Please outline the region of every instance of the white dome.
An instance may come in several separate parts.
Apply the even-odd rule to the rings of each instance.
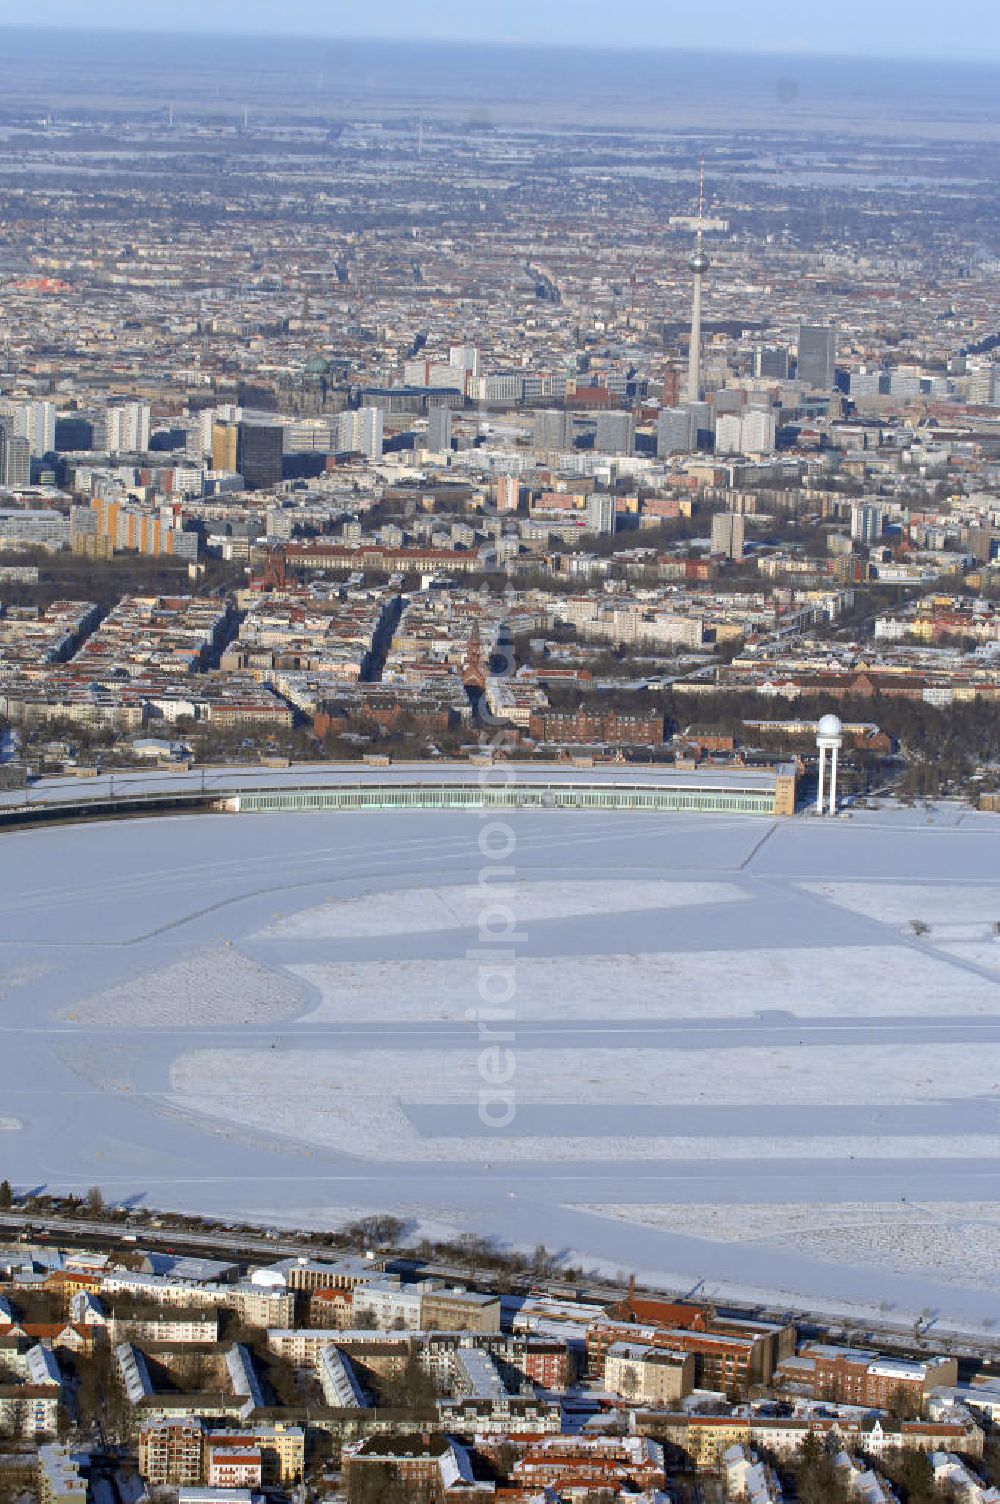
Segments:
[[[842,733],[842,722],[835,714],[826,714],[819,721],[817,727],[817,735],[823,737],[839,737]]]

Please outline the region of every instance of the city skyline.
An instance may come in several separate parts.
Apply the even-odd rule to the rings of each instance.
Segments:
[[[637,0],[620,19],[564,0],[371,9],[336,0],[162,2],[42,0],[0,48],[0,830],[8,857],[0,883],[0,1504],[105,1504],[377,1504],[570,1504],[588,1487],[605,1503],[1000,1504],[1000,877],[1000,228],[998,63],[947,58],[991,32],[985,6],[749,11]]]
[[[687,7],[664,7],[651,0],[638,0],[624,19],[595,8],[583,11],[564,0],[551,0],[542,8],[517,0],[480,15],[454,0],[437,0],[431,16],[390,0],[376,12],[314,0],[292,0],[278,8],[272,0],[220,0],[207,11],[192,0],[150,0],[140,14],[123,0],[93,0],[84,25],[74,0],[40,0],[31,13],[31,27],[97,31],[303,36],[351,40],[416,40],[547,46],[565,44],[589,48],[680,50],[813,57],[853,57],[920,61],[946,59],[1000,63],[1000,44],[993,37],[991,8],[982,0],[947,9],[927,2],[912,6],[889,0],[875,11],[858,0],[846,0],[833,27],[826,12],[814,18],[789,0],[775,0],[765,18],[731,0],[722,0],[709,12]]]

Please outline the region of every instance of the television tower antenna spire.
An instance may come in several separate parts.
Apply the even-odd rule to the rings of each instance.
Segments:
[[[702,291],[703,276],[709,270],[710,262],[704,250],[704,157],[700,162],[698,215],[695,247],[688,260],[688,265],[694,276],[691,330],[690,334],[687,397],[688,402],[699,402],[701,398],[701,377],[700,373],[701,353]]]

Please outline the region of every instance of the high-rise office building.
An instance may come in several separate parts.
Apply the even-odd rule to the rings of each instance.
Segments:
[[[337,447],[332,435],[331,423],[328,418],[307,418],[282,424],[284,454],[327,453]]]
[[[43,400],[21,403],[14,409],[14,428],[15,436],[26,438],[32,458],[39,458],[55,450],[55,436],[56,406],[54,402]]]
[[[685,403],[691,415],[695,438],[695,448],[701,434],[710,435],[712,427],[712,407],[707,401],[701,401],[697,403]]]
[[[585,513],[587,530],[604,535],[614,534],[616,530],[616,504],[614,495],[603,493],[593,493],[587,496]]]
[[[55,442],[57,452],[91,452],[95,447],[95,425],[92,419],[83,414],[68,414],[57,418],[55,429]]]
[[[384,448],[384,414],[382,409],[377,407],[366,407],[359,409],[358,416],[360,420],[362,438],[361,451],[371,462],[382,459]]]
[[[755,361],[755,375],[761,379],[768,379],[787,380],[789,373],[789,359],[788,350],[781,346],[765,346],[757,349]]]
[[[103,414],[103,442],[99,447],[106,449],[111,453],[128,452],[145,452],[149,449],[151,412],[148,404],[139,402],[108,405]]]
[[[213,431],[217,420],[214,408],[205,408],[195,415],[189,433],[187,449],[192,458],[211,456]]]
[[[921,396],[921,378],[918,372],[893,370],[890,374],[889,390],[891,395],[899,399],[915,399]]]
[[[342,413],[338,420],[337,448],[341,451],[361,454],[370,460],[377,460],[382,457],[384,440],[384,417],[382,409],[374,407],[364,407]]]
[[[714,446],[716,454],[738,454],[742,452],[742,419],[738,413],[723,413],[717,417],[715,429],[715,442]]]
[[[882,512],[878,506],[868,503],[855,503],[851,509],[850,535],[852,539],[865,545],[871,545],[880,537],[882,530]]]
[[[656,442],[657,458],[663,458],[678,453],[688,453],[696,448],[696,433],[693,415],[690,409],[684,405],[665,409],[661,412],[657,421]]]
[[[712,405],[717,420],[723,413],[741,415],[746,401],[746,395],[743,390],[736,388],[724,388],[714,392]]]
[[[635,421],[632,413],[618,412],[602,412],[597,417],[594,447],[597,452],[603,453],[627,455],[633,452],[635,445]]]
[[[452,412],[447,406],[434,406],[429,409],[428,420],[427,449],[435,454],[450,450],[452,437]]]
[[[740,514],[729,512],[720,512],[713,515],[711,530],[711,555],[722,556],[732,560],[738,560],[743,557],[744,547],[744,517]]]
[[[748,407],[743,413],[741,425],[741,449],[744,454],[753,455],[774,453],[776,438],[776,421],[774,412],[766,408]]]
[[[834,387],[837,338],[837,329],[832,326],[801,325],[799,331],[797,371],[797,379],[812,390],[831,391]]]
[[[27,439],[15,433],[15,426],[12,417],[0,418],[0,485],[13,488],[30,484],[30,451]]]
[[[408,361],[404,364],[404,381],[405,385],[440,390],[447,390],[461,393],[466,390],[466,373],[462,368],[451,363],[420,358],[416,360]]]
[[[967,400],[971,405],[990,406],[1000,405],[1000,365],[988,364],[970,372],[966,380],[966,394]],[[897,395],[895,383],[890,385],[893,395]]]
[[[534,415],[533,424],[533,444],[536,449],[554,451],[566,451],[573,448],[574,428],[572,413],[557,409],[538,410]]]
[[[889,371],[859,371],[851,372],[849,379],[849,394],[852,400],[869,397],[889,394],[891,378]]]
[[[456,383],[467,396],[475,395],[478,384],[479,368],[479,351],[474,345],[460,345],[449,348],[449,364],[458,372]]]
[[[719,454],[736,454],[759,455],[772,453],[775,447],[776,425],[774,413],[766,408],[747,407],[738,412],[724,412],[717,417],[715,432],[715,452]]]
[[[497,494],[497,511],[517,512],[520,499],[520,485],[519,478],[515,475],[503,475],[498,479]]]
[[[967,546],[973,557],[979,563],[989,563],[997,556],[1000,540],[994,530],[988,526],[975,526],[969,528],[967,532]]]
[[[237,472],[238,424],[215,422],[212,427],[211,436],[211,470],[233,473]]]
[[[243,478],[247,490],[265,489],[279,484],[282,478],[283,430],[279,424],[271,424],[240,422],[237,427],[236,469]]]

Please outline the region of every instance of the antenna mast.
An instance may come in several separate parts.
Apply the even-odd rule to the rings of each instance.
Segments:
[[[704,250],[703,240],[704,230],[704,157],[700,162],[699,185],[699,204],[695,247],[688,259],[688,265],[693,275],[693,294],[687,389],[687,401],[693,405],[701,400],[701,372],[702,280],[710,265],[709,259]]]
[[[705,160],[703,155],[700,160],[699,193],[697,232],[697,242],[700,249],[703,241],[704,217],[704,193],[705,171]]]

